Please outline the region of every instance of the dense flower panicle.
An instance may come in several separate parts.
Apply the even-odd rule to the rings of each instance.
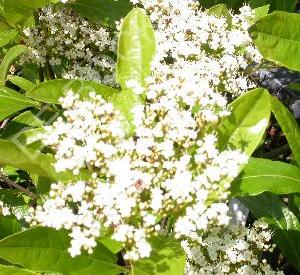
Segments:
[[[235,225],[231,225],[225,228],[219,227],[210,228],[204,235],[199,236],[197,240],[191,241],[186,240],[181,242],[187,256],[186,275],[199,275],[214,274],[219,275],[228,274],[233,275],[242,274],[246,275],[253,274],[283,275],[285,273],[281,272],[273,271],[264,259],[261,263],[258,260],[262,251],[273,252],[275,245],[270,243],[272,234],[268,229],[266,224],[262,222],[256,221],[251,229],[243,226]]]
[[[208,242],[221,245],[220,233],[226,231],[232,244],[238,243],[239,239],[253,243],[246,228],[236,228],[239,235],[233,236],[228,205],[230,182],[238,175],[241,166],[247,162],[247,156],[234,148],[221,151],[218,147],[218,137],[215,130],[223,117],[229,114],[226,98],[223,91],[237,95],[242,93],[253,85],[244,74],[250,61],[259,61],[260,56],[252,46],[246,30],[253,15],[248,7],[243,8],[240,15],[233,16],[231,28],[223,17],[218,18],[199,10],[197,2],[192,0],[184,1],[146,1],[141,1],[149,14],[155,29],[157,44],[157,53],[152,65],[152,74],[146,79],[147,87],[142,87],[134,80],[127,81],[126,86],[138,94],[144,93],[146,97],[145,102],[135,106],[132,111],[134,118],[135,132],[133,137],[126,136],[122,129],[120,114],[116,111],[111,103],[106,103],[101,96],[91,93],[88,99],[82,100],[70,90],[61,101],[65,113],[48,130],[43,139],[46,145],[51,146],[56,152],[55,170],[59,172],[71,170],[78,180],[65,183],[59,182],[52,185],[50,194],[43,206],[38,206],[30,222],[59,229],[64,228],[70,230],[71,244],[69,251],[72,256],[79,255],[83,249],[91,253],[103,231],[109,229],[113,239],[121,242],[126,250],[125,259],[134,260],[150,256],[151,250],[150,237],[159,233],[162,229],[163,221],[171,215],[174,221],[173,230],[175,237],[187,239],[185,247],[188,254],[189,244],[197,243],[206,248]],[[82,169],[91,173],[89,180],[80,173]],[[216,248],[211,255],[223,253],[221,248]],[[194,265],[188,260],[188,268],[193,269]],[[203,274],[194,272],[189,274]]]
[[[63,66],[62,77],[67,79],[78,78],[114,85],[114,74],[115,62],[113,58],[116,49],[117,41],[115,33],[105,28],[98,24],[91,23],[83,18],[73,10],[66,7],[56,11],[51,5],[42,9],[38,17],[39,23],[36,27],[24,29],[23,32],[25,37],[24,42],[30,49],[27,54],[23,55],[21,62],[24,63],[31,62],[43,67],[49,64],[52,66],[59,65]]]

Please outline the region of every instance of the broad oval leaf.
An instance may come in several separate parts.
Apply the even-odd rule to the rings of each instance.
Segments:
[[[39,112],[35,112],[31,110],[30,111],[26,111],[17,116],[9,122],[1,133],[0,137],[4,139],[12,138],[17,135],[22,131],[31,129],[44,126],[43,125],[43,121],[41,121],[39,117],[41,117],[42,113],[44,114],[43,111]]]
[[[103,24],[111,26],[115,26],[115,22],[126,16],[126,15],[133,7],[132,3],[128,0],[113,0],[115,1],[109,0],[77,0],[77,1],[67,4],[71,7],[84,17],[89,19],[94,22]]]
[[[21,55],[27,51],[27,47],[23,45],[18,45],[9,49],[6,53],[0,65],[0,85],[4,86],[6,81],[7,74],[12,63]]]
[[[6,45],[12,41],[13,39],[17,37],[18,33],[18,31],[14,29],[10,30],[4,31],[0,33],[0,47],[2,47]]]
[[[12,75],[10,76],[8,76],[7,79],[15,85],[19,87],[25,91],[27,91],[32,90],[35,86],[35,84],[28,80],[24,78],[18,76]]]
[[[144,9],[135,8],[127,15],[123,22],[118,43],[118,55],[116,76],[117,74],[117,80],[124,90],[127,88],[126,83],[129,80],[135,80],[139,85],[144,86],[145,84],[145,80],[150,74],[151,63],[155,53],[155,38],[151,23]]]
[[[176,240],[169,236],[159,236],[152,239],[151,244],[153,250],[152,250],[150,258],[142,259],[132,263],[132,274],[135,275],[171,275],[184,274],[185,262],[185,254],[182,248],[181,249],[180,241]]]
[[[55,180],[67,180],[73,177],[72,173],[68,172],[57,174],[53,168],[54,158],[51,154],[43,154],[38,151],[30,149],[31,148],[24,147],[22,143],[19,143],[17,139],[11,140],[6,140],[0,139],[0,163],[3,164],[8,165],[30,172]]]
[[[9,116],[10,116],[21,110],[25,109],[29,107],[36,107],[40,105],[38,103],[27,98],[23,95],[13,90],[6,87],[0,87],[0,121],[1,121]]]
[[[15,217],[11,215],[12,216],[0,216],[0,239],[2,239],[8,236],[21,231],[22,230],[22,226],[19,221]],[[0,273],[1,275],[1,271]]]
[[[36,227],[10,236],[0,241],[0,257],[15,264],[20,264],[26,268],[39,272],[59,272],[66,275],[76,274],[80,274],[84,275],[88,274],[111,275],[118,274],[123,270],[115,264],[116,260],[117,260],[114,254],[109,251],[106,247],[100,244],[96,247],[94,253],[90,255],[83,254],[74,258],[72,258],[67,250],[70,244],[70,239],[64,230],[58,231],[48,228]]]
[[[0,274],[7,275],[38,275],[38,273],[25,269],[16,266],[12,266],[0,265]]]
[[[227,117],[224,120],[221,124],[219,130],[219,146],[221,150],[223,150],[229,147],[242,150],[245,153],[250,156],[254,151],[260,142],[264,134],[266,128],[268,124],[271,111],[270,97],[267,90],[259,88],[248,92],[237,99],[230,105],[231,109],[231,114]]]
[[[300,129],[296,121],[293,116],[290,112],[279,100],[272,96],[271,100],[272,106],[272,110],[286,137],[293,154],[293,157],[298,166],[299,168],[300,166]]]
[[[267,59],[275,62],[290,69],[300,71],[300,16],[296,14],[284,12],[275,12],[266,16],[265,16],[259,20],[251,27],[249,31],[253,41],[263,56]]]
[[[79,94],[82,99],[88,97],[90,92],[94,92],[101,95],[106,101],[111,101],[114,96],[118,91],[110,87],[91,81],[80,80],[62,79],[53,80],[36,85],[33,89],[27,92],[26,95],[28,97],[45,103],[56,104],[60,104],[59,98],[65,96],[68,91],[71,90],[75,93]]]
[[[3,0],[3,15],[6,20],[10,25],[14,26],[18,23],[22,21],[25,21],[30,16],[32,12],[39,8],[40,8],[52,2],[49,0]]]
[[[267,191],[276,194],[281,194],[300,193],[300,169],[294,166],[281,162],[273,161],[265,159],[261,159],[251,158],[247,165],[244,168],[242,172],[232,183],[231,190],[232,197],[243,196],[257,195]]]

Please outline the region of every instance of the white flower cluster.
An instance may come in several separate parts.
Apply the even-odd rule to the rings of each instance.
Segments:
[[[186,240],[181,242],[187,256],[186,275],[205,275],[209,274],[222,275],[226,274],[235,275],[241,274],[244,275],[258,275],[263,274],[272,275],[283,275],[283,272],[273,271],[271,267],[263,259],[261,263],[258,260],[261,252],[266,251],[273,252],[275,245],[270,243],[272,234],[268,229],[266,224],[257,220],[251,228],[248,228],[237,225],[231,225],[225,228],[215,227],[198,237],[198,239],[192,242]]]
[[[219,105],[223,108],[223,100],[213,92],[227,92],[235,94],[240,94],[255,85],[248,79],[249,63],[254,62],[259,63],[262,57],[258,51],[253,47],[248,31],[250,24],[254,17],[254,13],[249,6],[241,7],[239,15],[231,15],[231,18],[217,17],[199,9],[199,3],[195,0],[180,1],[176,0],[134,0],[133,4],[140,2],[148,12],[155,28],[158,53],[154,62],[155,78],[160,80],[156,82],[177,92],[186,91],[185,96],[189,101],[195,100],[201,96],[206,97],[202,104],[206,106]],[[152,95],[159,93],[161,89],[156,89],[156,92],[150,91]]]
[[[48,64],[52,66],[59,65],[63,67],[62,78],[77,78],[109,84],[114,84],[114,74],[115,62],[113,58],[116,47],[116,38],[115,33],[97,24],[92,23],[86,20],[70,8],[65,7],[56,11],[54,7],[49,6],[42,9],[38,16],[38,23],[36,27],[24,29],[24,43],[29,47],[30,51],[22,57],[21,63],[32,62],[40,66],[44,66]]]
[[[226,97],[220,92],[225,91],[237,95],[248,89],[252,85],[243,73],[250,62],[247,56],[260,57],[252,47],[246,31],[248,17],[252,17],[252,12],[247,8],[242,9],[241,15],[234,16],[231,28],[223,17],[219,18],[200,11],[196,1],[151,0],[142,2],[149,13],[154,25],[157,39],[157,54],[152,65],[152,71],[145,88],[133,79],[126,82],[127,86],[138,94],[145,93],[145,103],[138,105],[133,109],[135,132],[133,137],[126,136],[122,130],[118,114],[110,103],[105,103],[99,95],[91,94],[89,100],[82,101],[70,91],[61,101],[65,113],[44,135],[45,144],[52,146],[56,153],[56,162],[55,167],[57,171],[71,170],[77,178],[81,176],[81,169],[91,171],[90,180],[76,180],[65,183],[59,182],[52,185],[50,195],[43,206],[37,207],[32,224],[40,224],[58,229],[63,228],[70,230],[71,241],[70,254],[76,257],[83,249],[92,252],[103,228],[111,230],[113,239],[122,242],[126,250],[125,259],[135,260],[149,256],[151,252],[150,237],[158,233],[169,216],[174,217],[173,230],[177,238],[186,238],[193,242],[206,234],[214,236],[223,228],[227,228],[230,220],[228,204],[230,182],[238,175],[241,165],[247,162],[247,156],[238,150],[219,151],[216,130],[221,118],[229,114]]]
[[[11,215],[11,212],[9,207],[2,201],[0,201],[0,212],[3,216],[7,216]]]
[[[229,183],[237,175],[240,165],[246,162],[247,158],[238,151],[219,151],[216,147],[216,137],[212,134],[202,136],[201,129],[191,111],[185,110],[175,101],[169,110],[167,104],[160,112],[155,105],[164,107],[158,103],[147,103],[144,107],[146,112],[137,112],[142,106],[136,108],[136,136],[126,139],[112,105],[103,101],[100,96],[91,93],[89,101],[81,101],[78,96],[70,92],[60,101],[65,109],[64,117],[59,119],[48,131],[44,138],[47,145],[51,145],[56,151],[56,171],[72,170],[76,176],[82,168],[89,168],[93,173],[90,180],[70,182],[66,185],[60,183],[52,185],[50,197],[42,207],[38,207],[34,218],[37,223],[59,229],[63,227],[71,230],[72,241],[70,251],[72,256],[78,255],[83,248],[91,252],[96,243],[96,238],[100,236],[101,226],[112,229],[114,239],[122,242],[127,250],[126,258],[135,260],[150,255],[151,249],[148,239],[161,229],[160,220],[170,214],[180,215],[174,227],[177,236],[190,237],[197,236],[197,231],[205,229],[212,225],[219,226],[229,223],[227,201]],[[172,119],[178,115],[176,122]]]

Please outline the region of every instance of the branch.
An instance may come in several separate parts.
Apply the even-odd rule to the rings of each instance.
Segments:
[[[11,180],[7,177],[1,173],[0,174],[0,179],[9,186],[14,188],[26,194],[30,197],[35,200],[36,198],[37,200],[37,196],[33,193]]]

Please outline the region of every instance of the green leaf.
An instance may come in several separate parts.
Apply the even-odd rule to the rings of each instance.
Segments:
[[[273,11],[275,10],[280,11],[295,12],[297,0],[272,0],[271,2],[270,0],[271,6],[271,10]]]
[[[185,262],[185,254],[180,245],[180,242],[170,237],[166,236],[158,236],[151,241],[152,250],[150,258],[142,259],[132,264],[132,275],[155,275],[159,274],[170,275],[184,274]]]
[[[43,122],[36,115],[41,116],[41,113],[37,112],[29,111],[27,111],[20,114],[20,115],[16,117],[7,124],[0,136],[1,138],[6,139],[10,137],[12,138],[17,135],[18,135],[18,133],[25,129],[29,130],[30,129],[43,126]]]
[[[117,72],[116,70],[117,80],[124,90],[127,88],[126,81],[131,80],[137,81],[141,86],[145,86],[145,80],[150,74],[151,63],[155,53],[155,38],[151,23],[144,9],[135,8],[127,15],[123,22],[118,43],[118,49]]]
[[[123,246],[122,247],[122,243],[119,242],[110,238],[111,237],[105,237],[107,238],[102,238],[98,241],[102,244],[108,248],[111,252],[115,254],[122,250]]]
[[[298,192],[300,193],[300,169],[294,166],[281,162],[273,161],[265,159],[256,158],[251,158],[240,175],[232,182],[231,191],[233,197],[242,196],[257,195],[266,191],[271,192],[275,194],[288,194]]]
[[[38,275],[38,273],[28,270],[15,266],[12,266],[0,265],[0,274],[3,275]]]
[[[12,26],[16,26],[16,24],[22,21],[26,21],[33,11],[46,5],[52,2],[49,0],[3,0],[3,15],[8,23]]]
[[[38,103],[28,99],[23,95],[13,90],[6,87],[0,87],[0,121],[12,115],[21,110],[31,107],[39,106],[39,104]]]
[[[0,241],[0,257],[15,264],[19,264],[31,270],[39,272],[59,272],[66,275],[73,274],[80,274],[84,275],[89,274],[105,275],[118,274],[123,270],[115,264],[117,258],[110,251],[100,244],[96,247],[92,255],[83,254],[74,258],[70,256],[67,250],[70,244],[70,239],[64,230],[58,231],[48,228],[39,228],[33,228],[10,236]]]
[[[54,159],[52,155],[48,154],[43,154],[39,152],[25,147],[15,139],[14,141],[0,139],[0,163],[8,165],[30,172],[56,180],[64,180],[68,179],[72,177],[72,173],[67,172],[59,174],[56,173],[53,167]]]
[[[35,86],[35,84],[28,80],[18,76],[12,75],[10,76],[8,76],[7,79],[11,82],[25,91],[27,91],[32,90]]]
[[[2,239],[8,236],[21,231],[22,229],[22,227],[19,221],[13,216],[0,216],[0,239]]]
[[[232,111],[230,115],[224,119],[219,128],[219,146],[221,150],[223,150],[229,147],[241,149],[245,153],[250,156],[259,144],[264,134],[266,128],[268,124],[271,111],[271,105],[268,91],[264,89],[260,88],[248,92],[237,99],[230,105]]]
[[[80,94],[82,99],[87,98],[90,92],[94,92],[101,95],[106,101],[111,101],[114,96],[118,91],[112,88],[92,81],[78,80],[64,80],[60,79],[58,80],[53,80],[36,85],[33,89],[26,93],[27,97],[46,103],[55,104],[60,104],[59,98],[65,96],[67,92],[71,90],[75,93]]]
[[[300,129],[292,114],[290,112],[279,100],[272,96],[271,100],[272,106],[272,110],[286,137],[293,154],[293,157],[299,168],[300,166]]]
[[[113,101],[114,106],[116,107],[121,114],[122,115],[121,119],[123,127],[123,128],[128,135],[132,135],[134,133],[135,127],[133,123],[133,114],[131,111],[133,107],[137,104],[138,104],[139,100],[137,96],[132,90],[126,89],[116,94]]]
[[[254,9],[255,16],[254,21],[255,22],[259,20],[259,19],[267,15],[269,11],[270,7],[270,5],[265,5]]]
[[[128,0],[78,0],[73,3],[67,4],[74,9],[80,14],[84,17],[89,19],[94,22],[103,24],[111,26],[115,26],[115,22],[126,16],[126,15],[133,7],[132,3]]]
[[[14,29],[11,30],[5,31],[4,31],[0,33],[0,47],[2,47],[6,45],[12,41],[13,39],[17,37],[18,33],[18,31]]]
[[[229,27],[232,23],[232,17],[227,8],[224,4],[219,4],[212,7],[208,10],[208,14],[216,16],[218,18],[222,17],[221,16],[226,18],[227,22],[229,25]]]
[[[4,203],[10,207],[15,207],[22,206],[26,204],[26,201],[24,200],[28,200],[28,197],[19,191],[14,189],[0,189],[0,200]]]
[[[250,210],[256,218],[266,221],[269,225],[274,231],[273,238],[275,242],[280,248],[283,253],[296,268],[300,271],[300,252],[299,248],[300,232],[300,226],[299,222],[297,218],[277,196],[270,193],[265,193],[255,197],[239,198]]]
[[[288,88],[298,92],[300,92],[300,82],[295,82],[290,84],[286,87]]]
[[[34,149],[35,150],[39,150],[43,148],[44,146],[41,140],[40,134],[44,134],[45,133],[45,129],[43,128],[34,128],[36,129],[32,129],[19,132],[18,134],[12,137],[12,139],[13,141],[17,139],[18,143],[26,148]]]
[[[0,85],[4,86],[6,81],[7,74],[12,63],[21,55],[27,51],[27,47],[23,45],[18,45],[9,49],[5,55],[0,65]]]
[[[249,30],[251,36],[256,46],[264,57],[269,60],[277,63],[290,69],[300,71],[300,65],[299,61],[300,57],[300,16],[296,14],[284,12],[275,12],[266,16],[265,16],[256,22]]]

